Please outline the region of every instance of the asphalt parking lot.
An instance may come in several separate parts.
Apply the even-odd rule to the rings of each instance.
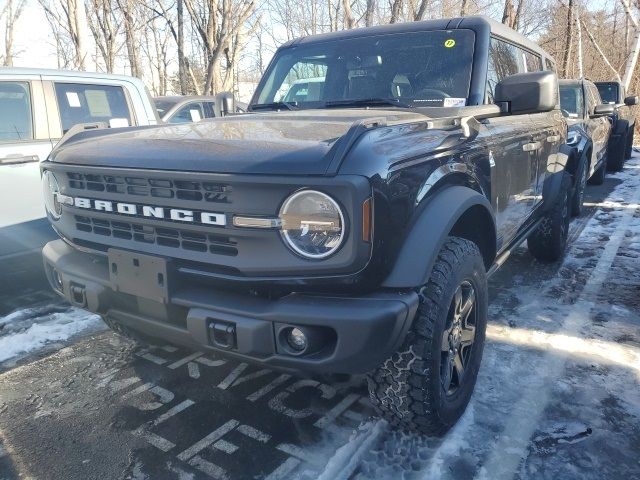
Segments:
[[[562,264],[546,265],[534,261],[525,248],[519,249],[491,281],[490,323],[487,334],[488,342],[474,398],[458,425],[441,440],[390,431],[385,423],[374,418],[361,378],[300,378],[217,357],[163,345],[141,346],[98,328],[67,341],[50,344],[35,353],[0,366],[0,478],[73,479],[131,478],[224,479],[480,478],[618,479],[640,478],[640,184],[640,156],[636,153],[623,172],[609,177],[603,187],[588,187],[587,212],[572,222],[570,251]],[[0,297],[0,316],[17,309],[65,315],[68,308],[35,279]]]

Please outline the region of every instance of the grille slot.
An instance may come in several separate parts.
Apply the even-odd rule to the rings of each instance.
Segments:
[[[75,215],[76,228],[80,231],[127,240],[132,240],[139,243],[160,245],[165,247],[180,248],[191,251],[202,252],[231,256],[237,256],[236,241],[229,237],[222,235],[207,234],[185,230],[136,224],[122,221],[112,221],[81,215]]]
[[[164,199],[173,198],[184,200],[223,204],[231,203],[232,186],[222,183],[161,179],[153,178],[92,174],[68,172],[69,185],[71,189],[124,194],[145,197],[160,198]]]

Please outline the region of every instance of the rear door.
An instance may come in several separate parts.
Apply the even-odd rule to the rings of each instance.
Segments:
[[[584,83],[585,95],[587,102],[587,129],[593,144],[593,160],[596,162],[600,160],[605,153],[611,125],[608,116],[603,116],[595,118],[591,118],[594,112],[595,107],[603,103],[597,88],[592,84]]]

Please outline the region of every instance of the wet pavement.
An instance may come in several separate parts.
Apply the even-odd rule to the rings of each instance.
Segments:
[[[564,263],[548,265],[534,261],[525,248],[518,249],[490,282],[490,317],[485,354],[473,400],[458,425],[442,439],[393,432],[373,416],[362,378],[299,378],[247,364],[164,345],[141,346],[105,330],[77,336],[71,341],[51,345],[0,369],[0,478],[73,479],[149,478],[204,479],[473,478],[595,478],[640,478],[640,213],[640,158],[633,158],[624,173],[609,177],[603,187],[588,187],[588,211],[572,223],[570,251]],[[18,308],[65,308],[64,303],[35,280],[0,296],[0,317]]]

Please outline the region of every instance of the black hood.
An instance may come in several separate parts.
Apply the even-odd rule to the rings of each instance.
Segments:
[[[75,135],[54,150],[50,157],[51,161],[62,163],[99,166],[208,172],[212,173],[318,175],[325,174],[341,142],[347,142],[345,135],[356,121],[373,117],[382,117],[390,121],[424,119],[421,115],[403,111],[351,109],[347,110],[323,110],[239,115],[188,124],[130,128],[121,131],[103,130],[88,131]]]

